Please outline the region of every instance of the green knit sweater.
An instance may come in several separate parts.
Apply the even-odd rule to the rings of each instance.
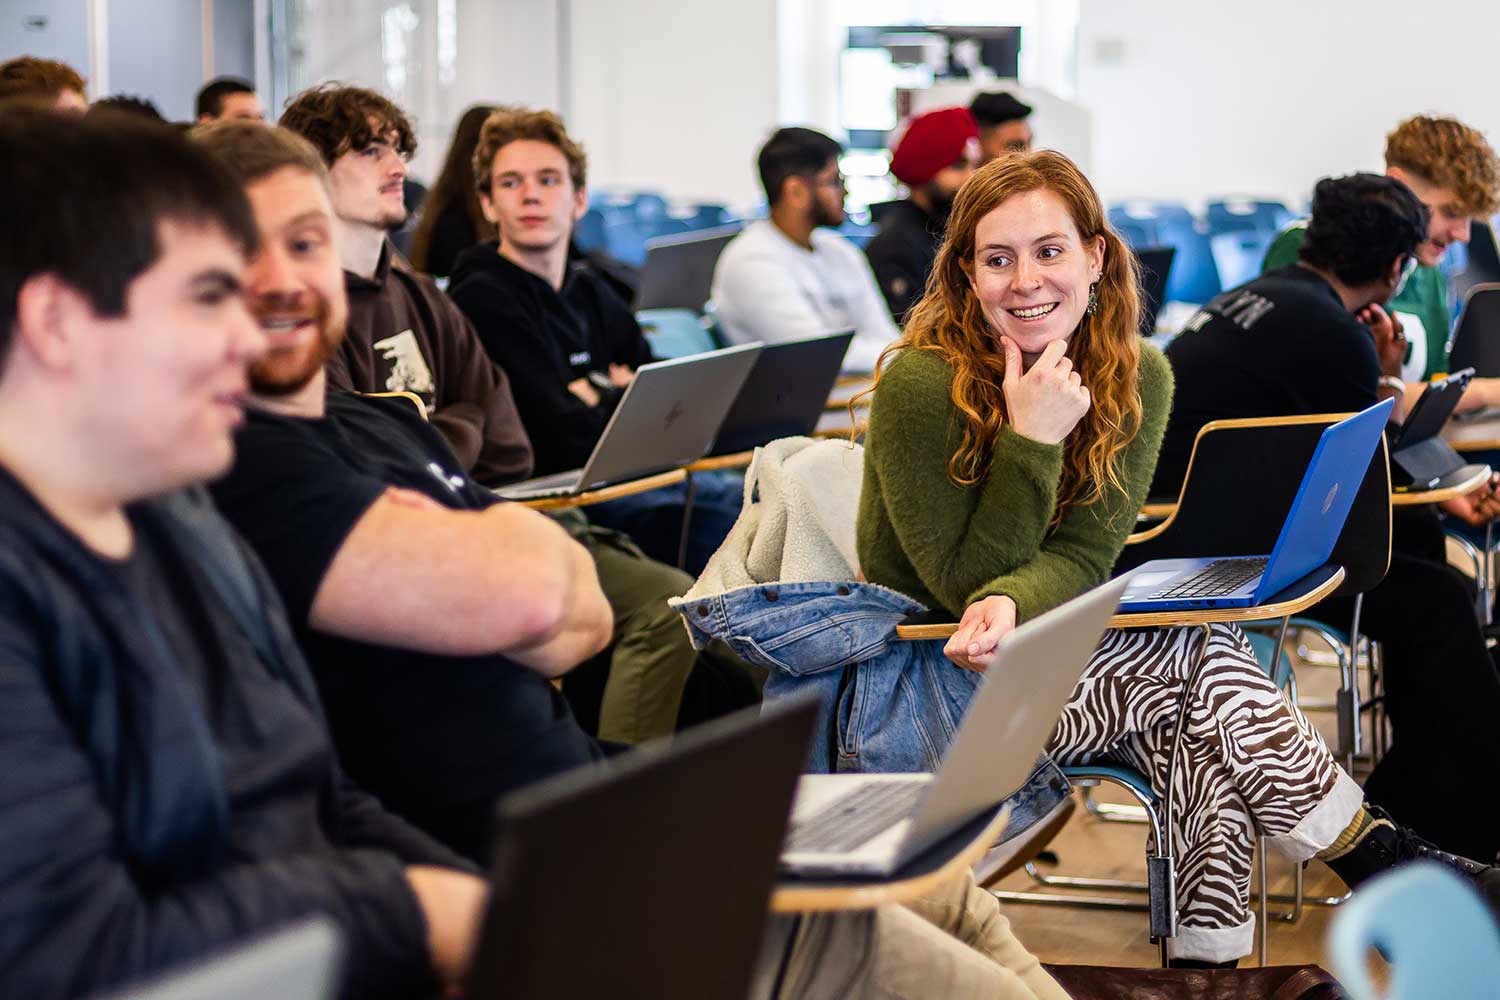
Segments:
[[[1172,373],[1163,353],[1143,342],[1139,372],[1143,425],[1122,454],[1121,477],[1129,492],[1108,489],[1097,503],[1072,509],[1051,531],[1064,455],[1062,445],[1045,445],[1003,428],[987,475],[972,487],[958,488],[948,476],[947,464],[962,442],[961,415],[951,401],[952,368],[935,353],[911,349],[900,352],[884,373],[872,403],[857,528],[858,551],[864,578],[958,617],[969,604],[989,595],[1008,595],[1016,601],[1019,622],[1041,614],[1106,580],[1134,524],[1150,484],[1171,406]]]

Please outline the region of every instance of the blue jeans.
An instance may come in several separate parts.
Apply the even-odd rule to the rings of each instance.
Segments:
[[[673,602],[688,623],[695,647],[720,638],[744,658],[771,671],[765,687],[766,700],[792,696],[815,696],[821,708],[807,767],[812,773],[936,771],[983,677],[955,666],[943,656],[941,641],[897,641],[894,627],[907,615],[926,610],[922,605],[888,588],[857,582],[769,583],[740,588],[712,597]],[[1042,817],[1066,797],[1069,787],[1057,766],[1044,753],[1026,784],[1013,798],[1009,837]]]

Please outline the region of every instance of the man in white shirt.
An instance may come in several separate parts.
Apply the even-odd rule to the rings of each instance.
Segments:
[[[711,297],[713,312],[730,343],[786,341],[852,327],[857,331],[843,363],[845,372],[872,372],[881,351],[901,333],[891,318],[865,255],[843,236],[819,229],[843,223],[844,180],[837,164],[842,147],[830,137],[806,128],[782,128],[772,135],[758,155],[758,169],[770,208],[770,219],[751,223],[725,247],[715,267]]]

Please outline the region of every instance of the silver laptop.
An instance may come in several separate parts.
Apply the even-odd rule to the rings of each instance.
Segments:
[[[109,1000],[265,1000],[332,1000],[335,994],[342,950],[340,936],[332,923],[324,918],[313,918],[269,934],[221,954],[206,958],[158,979],[110,995]]]
[[[1126,577],[1100,587],[1015,629],[1001,640],[998,657],[986,673],[937,774],[852,774],[806,775],[800,779],[791,826],[781,860],[784,870],[801,875],[888,875],[987,811],[994,809],[1027,781],[1129,581]]]
[[[570,495],[684,465],[703,458],[763,348],[759,342],[727,349],[642,365],[623,394],[583,468],[540,477],[496,489],[496,494],[511,501]]]

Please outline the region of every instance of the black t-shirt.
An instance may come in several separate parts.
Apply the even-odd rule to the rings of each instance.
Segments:
[[[1294,265],[1273,271],[1211,300],[1166,350],[1177,383],[1172,410],[1151,490],[1152,497],[1177,496],[1198,430],[1207,422],[1220,419],[1360,411],[1377,402],[1380,369],[1373,338],[1325,280],[1306,268]]]
[[[438,432],[424,422],[409,401],[333,393],[322,419],[291,418],[252,410],[237,437],[237,458],[231,474],[212,489],[219,506],[260,555],[280,590],[318,680],[340,757],[353,778],[398,812],[472,858],[484,856],[488,811],[498,794],[599,757],[598,746],[578,726],[561,694],[542,676],[499,655],[454,657],[358,642],[311,630],[306,624],[317,588],[350,531],[388,486],[410,487],[451,508],[477,510],[499,501],[465,474]],[[370,581],[370,600],[380,600],[380,581]]]
[[[922,296],[943,234],[944,223],[934,219],[908,198],[891,206],[878,231],[864,249],[893,318],[899,324]]]

